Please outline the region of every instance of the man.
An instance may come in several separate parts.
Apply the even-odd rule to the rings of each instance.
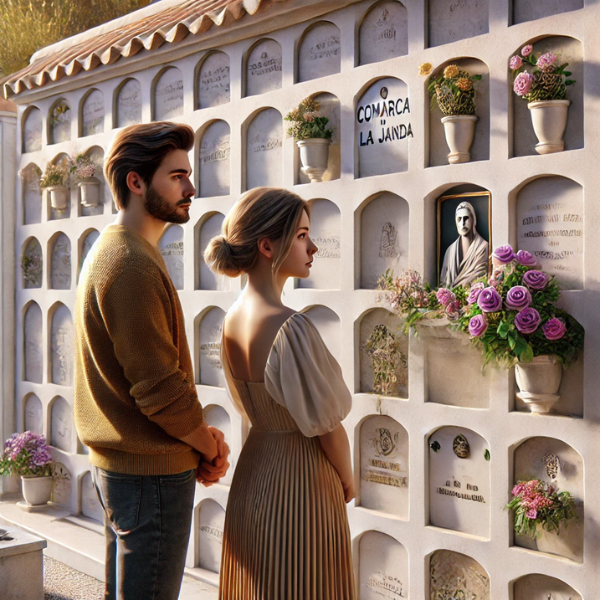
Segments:
[[[166,223],[186,223],[195,189],[190,180],[191,170],[188,154],[195,140],[191,127],[166,122],[130,126],[118,133],[106,158],[105,173],[119,211],[115,223],[105,228],[88,256],[78,286],[75,311],[76,352],[75,357],[75,420],[80,439],[89,447],[93,481],[105,513],[106,553],[106,599],[125,600],[176,600],[179,594],[189,537],[198,462],[198,480],[208,486],[226,473],[228,448],[220,431],[206,426],[196,392],[180,302],[157,246]]]
[[[476,230],[476,216],[473,206],[468,202],[461,202],[455,210],[455,219],[459,237],[446,250],[440,275],[440,285],[449,288],[461,286],[467,287],[476,279],[487,274],[489,255],[488,242]]]

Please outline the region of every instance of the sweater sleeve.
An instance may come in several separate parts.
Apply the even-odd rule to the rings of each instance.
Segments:
[[[105,295],[100,307],[107,331],[113,343],[115,355],[131,385],[130,394],[139,410],[150,420],[156,423],[170,435],[176,438],[182,438],[196,430],[203,422],[202,408],[197,396],[192,373],[186,373],[180,367],[180,349],[176,346],[174,333],[177,319],[177,310],[162,280],[147,272],[132,266],[117,277]]]

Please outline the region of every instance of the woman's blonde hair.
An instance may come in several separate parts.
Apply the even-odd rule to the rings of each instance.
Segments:
[[[261,238],[267,238],[273,241],[281,240],[281,250],[272,263],[272,274],[276,273],[289,253],[304,210],[310,217],[310,205],[297,195],[285,189],[262,187],[252,189],[242,195],[223,222],[222,234],[211,239],[204,252],[204,259],[212,271],[234,277],[252,269],[257,262],[259,253],[258,242]]]

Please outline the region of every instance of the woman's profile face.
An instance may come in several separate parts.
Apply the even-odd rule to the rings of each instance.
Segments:
[[[290,252],[282,264],[279,271],[281,275],[288,277],[306,278],[310,275],[310,270],[314,255],[318,249],[311,239],[309,234],[310,230],[310,220],[306,211],[302,211],[302,216],[291,247]]]

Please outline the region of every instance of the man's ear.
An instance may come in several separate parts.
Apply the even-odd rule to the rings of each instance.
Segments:
[[[259,252],[268,258],[273,258],[273,246],[271,240],[268,238],[264,237],[259,239],[258,246]]]
[[[139,174],[134,171],[130,171],[127,175],[126,180],[127,185],[131,193],[138,196],[142,196],[146,188],[145,183]]]

